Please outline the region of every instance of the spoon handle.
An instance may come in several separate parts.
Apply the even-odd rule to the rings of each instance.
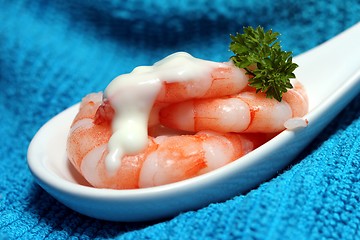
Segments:
[[[348,89],[347,96],[341,96],[339,97],[352,98],[359,92],[360,79],[359,78],[360,60],[360,23],[358,23],[330,40],[298,56],[294,60],[299,66],[296,73],[297,78],[303,83],[310,97],[311,96],[317,96],[310,99],[310,111],[345,85],[351,85],[355,89]]]

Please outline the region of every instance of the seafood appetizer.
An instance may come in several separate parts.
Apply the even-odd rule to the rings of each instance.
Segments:
[[[305,90],[292,73],[297,66],[291,59],[291,53],[282,51],[276,39],[279,34],[271,31],[265,32],[261,27],[255,28],[244,28],[244,33],[232,37],[230,48],[235,54],[228,62],[214,62],[196,58],[185,52],[174,53],[150,66],[139,66],[130,73],[118,76],[109,84],[103,93],[91,93],[82,99],[79,111],[72,124],[68,138],[67,151],[69,160],[81,175],[94,187],[118,189],[135,189],[163,185],[194,177],[221,167],[237,159],[253,150],[283,130],[306,126],[306,121],[301,118],[307,113],[308,103]]]

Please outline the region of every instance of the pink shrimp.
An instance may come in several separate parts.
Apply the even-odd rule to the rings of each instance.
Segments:
[[[200,82],[195,79],[193,81],[173,82],[169,82],[165,81],[161,90],[156,100],[157,103],[171,103],[183,101],[190,99],[218,97],[236,93],[241,91],[247,86],[249,77],[245,72],[245,70],[237,67],[231,63],[219,63],[218,62],[219,66],[214,67],[207,78],[204,78],[208,81],[202,81]]]
[[[267,140],[266,136],[243,135],[231,133],[200,132],[194,135],[169,136],[149,137],[149,143],[147,148],[138,154],[125,156],[121,161],[121,165],[115,174],[108,174],[104,164],[105,157],[108,153],[107,144],[111,135],[111,109],[102,103],[102,93],[91,94],[84,98],[81,104],[79,112],[74,121],[71,128],[68,140],[68,157],[77,170],[82,174],[89,183],[96,187],[104,188],[127,189],[156,186],[184,180],[213,170],[222,166],[242,156],[255,148]]]
[[[204,74],[203,81],[196,79],[184,81],[163,81],[161,88],[157,95],[151,111],[148,125],[153,126],[159,124],[159,111],[170,104],[184,101],[192,99],[207,99],[209,98],[225,96],[238,93],[247,87],[249,77],[244,70],[237,67],[230,62],[222,63],[211,62],[211,71]],[[113,115],[114,111],[109,107],[111,104],[116,105],[114,100],[116,96],[125,94],[122,91],[130,92],[135,89],[129,90],[129,86],[124,90],[113,93],[108,96],[102,107],[107,109],[108,114]],[[120,76],[119,78],[115,78],[108,86],[115,85],[117,81],[124,82],[123,78],[129,76],[125,74]],[[135,69],[135,72],[140,71]]]
[[[274,99],[266,98],[265,94],[261,93],[256,93],[255,90],[249,87],[246,90],[236,94],[219,98],[203,99],[194,99],[169,105],[163,108],[159,112],[159,119],[160,123],[168,127],[181,130],[197,132],[203,130],[212,130],[220,132],[269,132],[267,133],[279,132],[285,129],[284,124],[289,119],[303,116],[307,113],[308,103],[305,92],[300,84],[296,84],[294,88],[287,91],[283,96],[281,103]]]
[[[267,98],[261,93],[257,94],[247,86],[248,80],[245,70],[237,68],[231,63],[217,63],[193,58],[186,54],[181,53],[172,56],[169,61],[161,61],[152,67],[142,67],[134,69],[133,74],[124,74],[113,80],[106,89],[104,100],[102,93],[88,95],[82,101],[79,112],[71,127],[67,147],[68,158],[89,183],[96,187],[120,189],[129,189],[156,186],[176,182],[203,174],[225,165],[248,153],[268,140],[284,128],[283,124],[286,119],[304,115],[307,108],[307,100],[300,85],[287,92],[280,103]],[[171,128],[172,132],[163,133],[163,125]],[[184,63],[185,68],[177,68]]]

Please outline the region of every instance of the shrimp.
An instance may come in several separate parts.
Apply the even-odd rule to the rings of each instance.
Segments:
[[[240,69],[230,62],[224,63],[213,63],[212,69],[204,79],[204,81],[199,81],[196,79],[185,81],[163,81],[160,89],[157,95],[151,111],[148,124],[152,126],[159,124],[159,111],[165,107],[172,103],[180,102],[191,99],[207,99],[213,97],[226,96],[230,94],[234,94],[241,91],[247,87],[249,77],[246,73],[244,69]],[[111,102],[113,98],[109,93],[101,107],[101,111],[111,116],[105,117],[108,119],[113,117],[114,111],[111,106]],[[123,81],[123,78],[128,76],[126,74],[114,79],[109,85],[108,89],[117,82]],[[132,71],[136,73],[140,72],[142,67],[138,67]],[[103,121],[99,118],[97,118],[98,121]],[[106,108],[106,111],[102,109]]]
[[[110,101],[120,93],[125,93],[132,90],[134,95],[137,92],[143,95],[151,88],[155,88],[160,79],[160,90],[157,92],[156,103],[161,104],[179,102],[196,98],[207,98],[223,96],[237,93],[247,87],[249,78],[245,70],[237,67],[231,62],[213,62],[195,58],[188,54],[183,52],[179,52],[171,55],[156,63],[152,66],[140,66],[134,69],[131,73],[118,76],[109,84],[105,91],[105,95]],[[145,89],[141,88],[142,85]]]
[[[267,141],[283,129],[285,120],[304,115],[307,110],[307,100],[302,87],[298,86],[284,94],[282,103],[269,99],[247,86],[249,78],[244,69],[237,68],[231,63],[217,63],[194,58],[187,54],[179,53],[165,58],[152,66],[135,68],[132,73],[122,75],[114,79],[105,90],[104,94],[98,93],[87,95],[81,102],[79,112],[72,123],[67,143],[68,158],[80,174],[94,187],[120,189],[130,189],[157,186],[176,182],[203,174],[221,167],[243,156]]]
[[[225,165],[235,160],[253,150],[267,140],[263,135],[262,139],[257,136],[232,133],[218,133],[211,131],[202,131],[193,135],[167,136],[148,137],[149,141],[147,148],[137,154],[124,156],[115,174],[108,174],[104,162],[108,153],[107,144],[111,136],[111,108],[102,102],[102,93],[88,95],[83,99],[78,113],[71,127],[67,145],[67,150],[69,159],[75,167],[92,186],[100,188],[129,189],[157,186],[179,181],[203,174]]]
[[[207,81],[199,81],[196,79],[188,81],[170,82],[164,80],[163,86],[161,90],[156,99],[157,103],[171,103],[188,100],[189,99],[195,99],[199,98],[203,99],[215,97],[224,96],[237,93],[247,87],[249,77],[246,73],[244,69],[241,69],[230,63],[218,63],[218,65],[214,66],[212,70],[206,78],[203,78]]]
[[[298,82],[293,89],[289,89],[283,96],[281,103],[274,99],[266,98],[265,94],[260,92],[256,93],[254,89],[248,88],[244,91],[233,95],[218,98],[204,99],[194,99],[169,105],[163,108],[159,112],[159,122],[165,126],[181,130],[197,132],[203,130],[212,130],[220,132],[263,132],[272,133],[279,132],[285,129],[284,124],[287,120],[304,116],[308,108],[308,102],[306,94],[301,85]]]

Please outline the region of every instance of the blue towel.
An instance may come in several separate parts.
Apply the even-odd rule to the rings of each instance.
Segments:
[[[74,212],[54,199],[37,185],[27,166],[26,155],[29,142],[40,127],[50,118],[81,99],[87,93],[103,90],[115,76],[128,72],[138,65],[149,65],[169,54],[178,51],[186,51],[197,57],[226,62],[231,54],[228,50],[229,34],[241,31],[243,26],[262,26],[282,33],[281,39],[283,48],[297,55],[331,38],[360,20],[360,2],[356,0],[253,1],[249,0],[237,1],[224,0],[208,1],[172,1],[130,0],[126,1],[38,0],[9,1],[1,0],[0,5],[0,226],[0,239],[216,239],[352,239],[360,236],[360,103],[358,95],[294,162],[271,180],[246,193],[240,194],[222,203],[214,203],[202,209],[186,212],[165,220],[137,223],[118,223],[96,220]]]

